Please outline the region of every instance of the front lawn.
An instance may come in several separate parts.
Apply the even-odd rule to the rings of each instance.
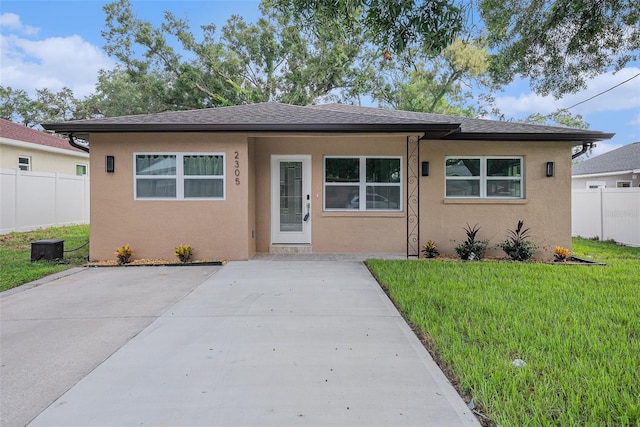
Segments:
[[[366,263],[406,318],[419,331],[421,338],[454,378],[463,396],[471,396],[483,422],[489,425],[512,426],[560,425],[574,426],[640,426],[640,249],[574,238],[573,247],[575,256],[605,262],[607,266],[553,265],[540,263],[480,262],[370,260]],[[524,360],[525,366],[513,366],[516,359]]]
[[[64,239],[64,251],[75,249],[89,241],[89,225],[80,225],[78,226],[58,227],[27,232],[16,232],[0,235],[0,292],[28,282],[36,280],[47,275],[68,269],[75,266],[80,265],[87,261],[89,251],[88,244],[77,251],[65,253],[62,261],[41,261],[31,262],[31,242],[46,239]]]

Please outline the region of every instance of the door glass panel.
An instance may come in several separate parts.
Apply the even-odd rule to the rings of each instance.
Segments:
[[[302,175],[302,162],[296,161],[290,162],[280,162],[280,231],[290,231],[297,232],[302,231],[303,227],[302,221],[303,215]]]

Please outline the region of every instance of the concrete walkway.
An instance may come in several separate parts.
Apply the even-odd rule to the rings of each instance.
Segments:
[[[2,425],[21,425],[33,419],[32,426],[105,426],[154,425],[191,426],[426,426],[480,425],[360,261],[297,261],[262,259],[246,262],[232,262],[223,267],[152,267],[89,269],[24,292],[2,297]],[[33,414],[27,417],[10,408],[20,400],[28,406],[38,401]],[[42,339],[41,355],[30,361],[30,354]],[[44,388],[53,389],[44,400],[37,397]],[[9,390],[5,390],[5,372],[9,372]],[[64,386],[58,385],[57,377],[64,379]],[[10,397],[17,390],[19,398]]]

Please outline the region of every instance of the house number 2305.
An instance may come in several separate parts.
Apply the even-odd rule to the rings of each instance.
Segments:
[[[234,167],[235,183],[236,185],[240,185],[240,169],[239,156],[239,152],[235,150],[234,155]]]

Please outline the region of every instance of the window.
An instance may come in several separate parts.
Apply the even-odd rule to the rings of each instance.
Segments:
[[[142,199],[225,199],[224,154],[220,153],[185,154],[171,153],[152,153],[148,154],[135,154],[135,199]]]
[[[398,211],[402,210],[401,195],[401,157],[325,157],[324,172],[324,198],[325,210],[372,211]]]
[[[606,182],[602,181],[587,181],[586,183],[586,187],[587,189],[591,189],[606,188]]]
[[[85,164],[76,164],[76,175],[79,176],[86,176],[87,174],[87,165]]]
[[[18,169],[24,171],[30,171],[31,169],[31,157],[27,156],[19,156],[18,159]]]
[[[523,198],[523,158],[519,157],[445,157],[445,197],[486,198]]]
[[[616,188],[630,188],[631,186],[631,181],[616,181]]]

